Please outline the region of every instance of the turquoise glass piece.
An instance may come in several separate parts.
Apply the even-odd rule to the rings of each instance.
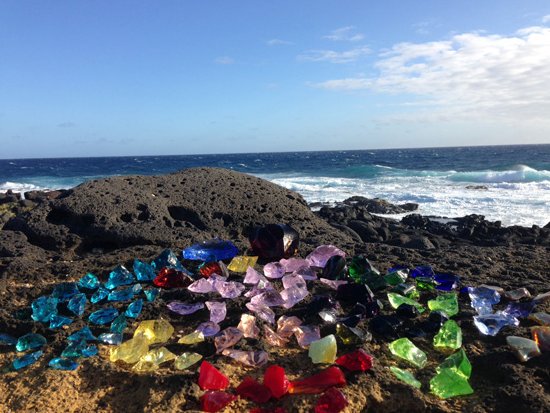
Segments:
[[[68,346],[65,348],[61,354],[61,357],[65,358],[68,357],[73,358],[82,357],[83,355],[83,351],[87,348],[87,344],[86,340],[82,339],[78,340],[75,340],[70,342]]]
[[[460,348],[460,350],[453,354],[447,358],[436,368],[436,372],[439,373],[444,369],[449,369],[454,371],[466,379],[469,379],[471,374],[472,368],[471,363],[470,363],[464,350]]]
[[[48,365],[53,368],[59,370],[76,370],[79,365],[79,364],[74,361],[75,360],[60,358],[55,358],[50,361]]]
[[[118,315],[118,311],[112,307],[108,307],[99,310],[89,315],[89,319],[92,323],[96,324],[101,325],[108,323],[114,320]]]
[[[52,329],[58,328],[67,325],[71,324],[74,320],[69,317],[57,315],[52,315],[50,318],[50,323],[49,328]]]
[[[80,288],[92,290],[99,288],[100,284],[99,280],[97,278],[94,274],[90,273],[87,274],[87,275],[83,277],[79,280],[78,285]]]
[[[149,302],[153,302],[158,296],[161,290],[159,287],[158,289],[156,289],[144,290],[144,294],[145,294],[147,299]]]
[[[85,327],[71,335],[66,339],[70,341],[84,339],[88,341],[96,341],[97,339],[93,334],[89,327],[85,325]]]
[[[182,271],[183,269],[182,265],[178,260],[175,254],[169,249],[165,249],[158,257],[154,259],[151,265],[154,271],[158,272],[164,267],[171,268],[175,268],[178,270]]]
[[[132,284],[136,281],[134,277],[123,265],[117,265],[111,272],[108,280],[105,286],[107,289],[112,290],[120,286]]]
[[[143,289],[141,284],[137,283],[132,286],[132,291],[133,289],[134,294],[136,294],[140,293]]]
[[[87,300],[86,295],[82,293],[80,293],[75,295],[70,299],[68,305],[67,303],[67,308],[76,315],[79,316],[83,315],[84,311],[85,311],[85,307]]]
[[[35,362],[42,356],[43,352],[39,350],[39,351],[34,352],[23,356],[14,360],[13,364],[14,370],[18,370],[27,366]]]
[[[63,302],[67,301],[76,294],[80,293],[79,292],[78,288],[76,283],[72,282],[65,282],[57,285],[52,294],[53,299],[54,297],[59,302]]]
[[[9,345],[15,345],[17,342],[17,338],[9,334],[5,333],[0,333],[0,343],[3,343]]]
[[[88,346],[88,347],[82,350],[82,355],[85,357],[89,357],[94,356],[98,354],[98,350],[96,346]]]
[[[114,345],[118,345],[122,344],[123,338],[123,334],[121,333],[103,333],[98,337],[98,341],[99,341],[106,344]]]
[[[183,259],[206,261],[216,261],[233,258],[238,254],[238,249],[233,245],[231,241],[223,241],[218,238],[194,244],[190,247],[183,250]]]
[[[138,281],[152,281],[156,276],[152,266],[150,264],[144,263],[135,258],[133,266],[134,272]]]
[[[38,298],[31,304],[32,312],[31,318],[36,321],[43,322],[49,322],[51,315],[57,314],[57,300],[52,297],[44,296]]]
[[[121,313],[119,316],[114,319],[109,330],[113,333],[122,333],[127,327],[127,322],[126,317],[124,313]]]
[[[33,333],[29,333],[19,338],[16,344],[16,350],[20,352],[24,351],[44,345],[47,343],[46,339],[42,335]]]
[[[132,299],[134,296],[134,291],[133,287],[128,287],[117,291],[113,291],[109,293],[108,297],[108,301],[126,301]]]
[[[126,317],[132,318],[136,318],[139,317],[143,307],[143,299],[139,299],[129,305],[125,313]]]
[[[97,291],[93,294],[90,300],[93,303],[97,303],[101,301],[106,298],[109,294],[109,290],[102,286],[100,286]]]
[[[457,296],[455,293],[445,293],[436,297],[436,299],[428,301],[428,306],[431,311],[442,311],[446,313],[450,317],[457,314],[459,311]]]

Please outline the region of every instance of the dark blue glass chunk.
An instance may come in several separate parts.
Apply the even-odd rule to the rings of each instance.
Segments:
[[[49,366],[55,369],[60,370],[76,370],[79,365],[79,364],[74,361],[70,359],[57,358],[53,358],[49,363]]]
[[[133,266],[134,271],[136,275],[138,281],[152,281],[156,276],[152,266],[148,264],[142,262],[137,259],[135,259]]]
[[[0,333],[0,343],[3,343],[9,345],[15,345],[17,342],[17,338],[6,333]]]
[[[184,269],[181,264],[178,260],[175,254],[170,250],[166,248],[151,264],[153,270],[158,272],[164,267],[171,268],[175,268],[180,271]]]
[[[80,279],[78,285],[81,288],[92,290],[96,289],[100,286],[100,282],[99,281],[95,275],[91,273],[88,273],[88,274]]]
[[[117,265],[110,274],[107,282],[105,285],[106,289],[112,290],[119,286],[132,284],[136,281],[134,277],[123,265]]]
[[[114,319],[109,330],[113,333],[122,333],[127,327],[127,322],[126,317],[124,313],[121,313],[119,316]]]
[[[424,265],[423,266],[419,266],[417,267],[410,273],[410,277],[414,278],[419,276],[426,277],[433,277],[436,275],[431,267],[432,266]]]
[[[125,313],[126,317],[133,318],[137,318],[140,314],[142,310],[143,304],[143,299],[139,299],[129,305]]]
[[[18,370],[27,366],[35,362],[42,356],[43,352],[39,350],[39,351],[34,352],[23,356],[14,360],[13,364],[14,370]]]
[[[191,260],[212,261],[217,261],[225,259],[230,259],[236,256],[239,250],[233,245],[231,241],[223,241],[218,238],[201,242],[193,245],[184,250],[183,251],[183,258]]]
[[[65,282],[57,285],[52,294],[52,297],[58,300],[58,302],[63,302],[67,301],[76,294],[80,293],[79,292],[78,288],[76,283],[72,282]]]
[[[42,335],[33,333],[29,333],[19,338],[16,344],[16,350],[20,352],[25,351],[29,349],[39,347],[47,343],[46,339]]]
[[[58,328],[67,325],[71,324],[73,321],[71,318],[59,315],[52,315],[50,318],[50,323],[49,328],[52,329]]]
[[[92,303],[97,303],[106,298],[109,294],[109,290],[102,286],[100,286],[96,292],[92,295],[91,300]]]
[[[99,341],[106,344],[117,345],[118,345],[122,344],[123,338],[123,334],[121,333],[102,333],[98,338]]]
[[[450,274],[440,274],[434,276],[435,281],[440,284],[435,287],[439,290],[450,291],[457,288],[460,281],[460,279],[458,276]]]
[[[99,310],[89,315],[89,319],[93,324],[103,325],[112,321],[118,316],[118,311],[112,307],[108,307]]]
[[[85,327],[71,335],[67,339],[72,341],[73,340],[77,340],[84,339],[88,341],[96,341],[97,339],[93,334],[88,326],[85,326]]]
[[[108,297],[108,301],[126,301],[132,299],[134,296],[134,291],[133,287],[129,287],[117,291],[113,291],[109,293]]]
[[[82,293],[79,293],[72,297],[69,301],[67,308],[76,315],[80,316],[84,313],[87,300],[86,295]]]
[[[57,314],[57,299],[52,297],[44,296],[37,299],[31,304],[32,310],[32,314],[31,316],[33,320],[41,322],[49,322],[51,315]]]

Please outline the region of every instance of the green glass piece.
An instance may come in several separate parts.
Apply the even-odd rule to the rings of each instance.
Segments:
[[[167,341],[171,337],[174,332],[174,328],[168,321],[159,319],[160,320],[150,320],[142,321],[137,328],[133,336],[136,337],[139,335],[143,335],[147,340],[149,345],[159,343],[163,343]]]
[[[389,301],[393,308],[397,309],[401,304],[407,304],[412,305],[416,307],[420,313],[424,312],[425,310],[421,304],[417,302],[410,298],[403,296],[399,294],[391,292],[387,294],[388,298]]]
[[[384,277],[389,284],[394,285],[398,285],[403,283],[407,280],[409,271],[405,269],[399,269],[386,274]]]
[[[441,347],[455,349],[459,349],[462,345],[462,330],[454,320],[448,320],[440,329],[438,333],[434,337],[434,347]]]
[[[374,267],[372,265],[366,258],[359,256],[354,256],[350,264],[349,269],[349,273],[352,278],[363,278],[368,275],[379,275],[379,271]]]
[[[186,344],[188,345],[197,343],[205,341],[205,339],[204,335],[202,331],[197,331],[199,332],[194,332],[182,337],[178,341],[179,344]]]
[[[401,338],[390,343],[389,346],[390,350],[393,354],[410,362],[416,366],[422,368],[426,365],[427,361],[427,357],[425,353],[419,349],[407,338]]]
[[[376,291],[384,288],[389,286],[389,284],[383,276],[377,275],[367,275],[366,277],[362,277],[358,279],[354,280],[358,283],[362,283],[367,284],[367,285],[371,290]]]
[[[435,289],[438,284],[437,283],[432,277],[421,277],[423,276],[414,278],[417,288],[424,290],[431,290]]]
[[[34,352],[23,356],[14,360],[13,362],[13,366],[15,370],[18,370],[27,366],[35,362],[42,356],[43,352],[41,350]]]
[[[45,338],[41,334],[29,333],[19,338],[16,344],[16,350],[20,352],[45,345],[47,342]]]
[[[356,328],[349,327],[342,323],[336,323],[336,330],[337,334],[344,344],[345,345],[359,345],[363,343],[372,339],[372,335],[369,333],[360,329]]]
[[[451,369],[442,369],[435,377],[433,377],[430,382],[430,390],[438,396],[442,398],[446,398],[463,395],[472,394],[473,390],[466,379],[455,371]]]
[[[428,301],[428,306],[431,311],[443,311],[450,317],[457,314],[459,310],[457,296],[455,293],[446,293],[439,295],[436,299]]]
[[[439,373],[444,369],[449,369],[454,371],[466,379],[470,378],[472,367],[470,363],[464,350],[460,349],[459,351],[453,354],[444,360],[435,370]]]
[[[421,387],[421,382],[416,379],[412,373],[406,370],[401,369],[395,366],[390,366],[390,370],[401,380],[404,381],[413,386],[419,388]]]
[[[336,359],[337,347],[335,336],[331,334],[321,339],[312,342],[310,345],[308,354],[314,364],[324,363],[326,364],[330,364],[334,363]]]
[[[393,291],[394,292],[411,299],[418,298],[419,294],[416,288],[416,284],[409,284],[403,283],[396,286]]]
[[[115,363],[117,360],[121,360],[127,363],[132,364],[138,362],[140,358],[144,355],[148,353],[149,347],[147,339],[145,335],[140,334],[116,347],[110,349],[110,360]]]
[[[110,332],[115,333],[122,333],[127,327],[128,326],[126,317],[125,313],[122,313],[116,317],[112,322],[110,328]]]
[[[202,359],[202,355],[201,355],[197,353],[189,352],[184,352],[184,353],[180,355],[175,358],[174,362],[176,369],[181,370],[183,370],[195,364]]]

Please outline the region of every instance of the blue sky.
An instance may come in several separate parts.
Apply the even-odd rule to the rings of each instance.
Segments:
[[[518,0],[404,1],[288,0],[191,1],[61,0],[51,1],[3,0],[0,6],[0,158],[191,154],[210,153],[358,149],[534,143],[550,143],[550,4],[546,1]]]

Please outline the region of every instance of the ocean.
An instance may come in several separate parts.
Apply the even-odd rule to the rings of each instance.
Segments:
[[[0,192],[11,189],[19,193],[32,190],[70,188],[90,179],[123,175],[141,175],[163,174],[186,168],[203,166],[225,168],[254,175],[300,193],[307,202],[335,203],[356,195],[372,198],[379,197],[393,203],[413,202],[419,204],[418,214],[450,218],[479,213],[492,221],[501,220],[503,225],[543,226],[550,222],[550,145],[516,145],[511,146],[499,146],[374,150],[232,154],[220,155],[180,155],[119,157],[0,160]]]

